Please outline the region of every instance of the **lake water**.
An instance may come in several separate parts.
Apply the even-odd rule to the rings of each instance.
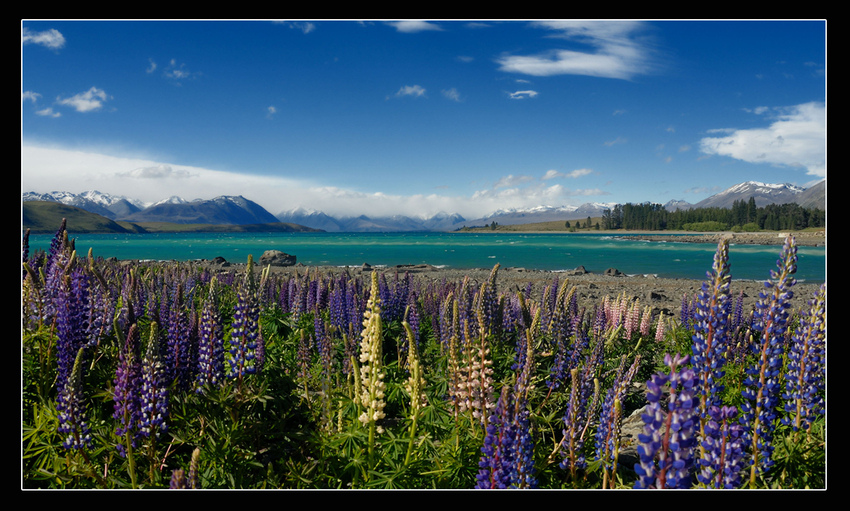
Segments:
[[[546,270],[570,270],[582,265],[589,271],[599,274],[612,267],[628,274],[652,274],[662,277],[703,279],[711,266],[717,244],[633,241],[606,234],[395,233],[208,233],[170,234],[75,234],[77,251],[84,254],[92,247],[94,255],[106,258],[169,260],[213,259],[218,255],[233,263],[244,263],[250,253],[257,261],[265,250],[276,249],[296,256],[303,265],[356,266],[368,263],[374,266],[393,266],[401,264],[427,264],[452,268],[490,268],[499,262],[501,266]],[[775,267],[782,246],[732,245],[730,249],[731,274],[734,279],[764,280]],[[799,247],[797,280],[811,282],[824,282],[826,273],[825,247]],[[52,235],[30,235],[30,248],[48,250]]]

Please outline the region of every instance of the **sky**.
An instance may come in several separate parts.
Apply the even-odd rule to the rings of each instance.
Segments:
[[[21,29],[21,192],[97,191],[153,202],[176,196],[189,200],[241,194],[275,214],[302,206],[332,214],[430,216],[442,211],[474,219],[500,209],[592,203],[697,202],[744,180],[810,186],[826,177],[826,22],[822,20],[769,21],[623,20],[197,20],[102,21],[22,20]]]

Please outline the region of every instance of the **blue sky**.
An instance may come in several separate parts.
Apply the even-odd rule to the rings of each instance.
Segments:
[[[301,206],[333,213],[430,215],[442,210],[475,219],[499,208],[574,205],[590,202],[696,202],[741,181],[786,182],[806,186],[825,178],[826,26],[825,21],[447,20],[421,21],[69,21],[22,21],[21,72],[21,192],[97,190],[153,202],[176,194],[188,200],[241,194],[275,213]]]

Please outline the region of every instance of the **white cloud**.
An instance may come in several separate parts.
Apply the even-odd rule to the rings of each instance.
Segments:
[[[416,97],[420,97],[425,96],[426,90],[422,87],[418,85],[414,85],[412,86],[403,86],[395,93],[395,97],[411,96]]]
[[[47,108],[40,109],[35,112],[37,115],[45,117],[52,117],[56,118],[61,117],[61,112],[55,112],[51,107],[45,107]]]
[[[591,169],[584,168],[574,170],[567,173],[561,172],[553,169],[547,171],[541,179],[544,180],[548,180],[556,178],[577,178],[594,173]]]
[[[524,90],[522,91],[518,91],[511,93],[509,93],[509,97],[513,99],[517,99],[532,98],[537,96],[538,92],[531,90]]]
[[[769,109],[761,107],[753,111],[757,114],[768,114],[775,111],[770,125],[764,128],[712,130],[712,133],[725,133],[725,136],[703,138],[700,142],[700,150],[705,154],[726,156],[750,163],[765,163],[778,166],[797,167],[806,169],[807,174],[821,177],[825,177],[825,147],[826,139],[825,104],[818,102],[811,102],[785,108]]]
[[[77,111],[83,113],[97,110],[101,108],[108,97],[105,91],[92,86],[87,92],[79,93],[66,99],[57,98],[57,104],[74,108]]]
[[[455,101],[461,101],[459,92],[458,92],[456,88],[451,88],[442,91],[443,96],[447,98],[448,99]]]
[[[527,182],[535,180],[532,176],[522,175],[520,176],[509,175],[501,177],[494,185],[493,188],[496,189],[508,187]]]
[[[544,77],[569,74],[621,79],[629,79],[636,75],[648,72],[651,67],[648,49],[638,37],[638,33],[642,27],[642,23],[629,21],[550,21],[532,23],[533,26],[553,31],[554,37],[585,46],[585,50],[580,50],[556,48],[531,56],[515,55],[507,55],[497,59],[501,71]]]
[[[387,22],[387,24],[395,27],[398,32],[408,33],[412,33],[426,31],[442,31],[442,28],[433,23],[421,20],[406,20],[404,21],[399,21]]]
[[[387,215],[430,216],[441,211],[457,213],[469,219],[479,218],[501,208],[567,204],[574,197],[605,194],[599,190],[574,190],[559,185],[547,186],[539,180],[525,176],[507,176],[499,180],[498,186],[464,195],[422,194],[398,195],[330,187],[317,183],[280,176],[256,175],[208,169],[168,163],[145,157],[121,157],[108,155],[101,151],[84,151],[32,145],[21,145],[21,192],[33,191],[43,193],[57,190],[78,193],[88,190],[96,190],[152,203],[174,195],[190,200],[199,198],[208,199],[222,195],[241,195],[259,204],[273,214],[300,206],[322,210],[331,215]]]
[[[31,31],[27,28],[23,28],[22,33],[22,44],[38,44],[50,49],[61,49],[65,44],[65,38],[58,30],[52,29],[39,32],[35,32]]]
[[[31,101],[32,103],[36,103],[41,96],[40,94],[30,91],[25,91],[23,92],[22,93],[22,101]]]

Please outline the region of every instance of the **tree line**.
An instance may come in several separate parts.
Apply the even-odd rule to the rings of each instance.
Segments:
[[[667,211],[663,205],[651,203],[617,205],[612,209],[605,210],[602,217],[602,229],[711,231],[716,230],[749,231],[772,230],[799,230],[811,227],[825,227],[825,211],[818,208],[805,208],[796,203],[770,204],[760,207],[756,205],[754,197],[747,200],[736,200],[731,208],[712,207],[708,208],[681,209],[676,211]]]

